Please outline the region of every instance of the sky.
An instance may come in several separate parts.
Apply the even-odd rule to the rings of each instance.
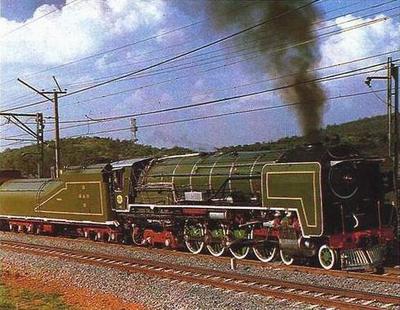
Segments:
[[[285,93],[291,89],[272,90],[286,83],[282,77],[295,73],[296,68],[290,64],[276,68],[264,63],[260,70],[260,44],[252,43],[251,31],[241,34],[242,40],[226,40],[161,65],[159,63],[239,31],[260,21],[259,16],[245,16],[250,1],[235,0],[236,10],[241,12],[231,19],[216,12],[210,13],[210,0],[134,0],[0,0],[0,111],[18,113],[43,113],[46,119],[45,140],[53,139],[53,104],[18,82],[17,77],[38,89],[50,91],[56,88],[53,78],[55,76],[62,89],[67,89],[67,96],[59,98],[61,137],[94,136],[131,139],[131,117],[136,118],[138,143],[162,147],[181,146],[203,151],[210,151],[217,147],[275,140],[286,136],[301,135],[302,131],[297,115]],[[384,65],[369,67],[386,61],[389,56],[396,60],[400,57],[400,0],[320,0],[312,4],[320,14],[312,22],[319,58],[312,64],[318,78],[353,70],[361,74],[344,78],[327,80],[320,83],[327,99],[324,105],[322,125],[336,124],[385,113],[385,82],[376,80],[369,89],[364,82],[366,76],[381,76],[387,74]],[[0,122],[0,149],[19,147],[31,142],[11,140],[31,138],[4,117]],[[292,47],[284,39],[271,36],[262,39],[270,46],[284,48],[290,55]],[[154,113],[156,111],[198,104],[198,106]],[[226,20],[226,27],[215,27],[215,21]],[[33,128],[34,118],[20,118]],[[97,84],[126,75],[131,75],[102,85]],[[103,120],[115,116],[127,116],[109,121]],[[299,6],[308,2],[299,0]],[[146,68],[142,73],[132,74]]]

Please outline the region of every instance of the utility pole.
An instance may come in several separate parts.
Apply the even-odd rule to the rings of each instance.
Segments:
[[[18,81],[34,91],[48,100],[53,103],[54,109],[55,131],[55,178],[59,178],[61,167],[60,141],[59,123],[59,119],[58,104],[59,94],[66,94],[66,90],[63,91],[55,77],[53,75],[53,79],[58,89],[54,89],[51,91],[40,91],[35,88],[22,80],[18,78]],[[48,95],[52,95],[52,97],[46,96]]]
[[[58,94],[60,93],[54,90],[53,95],[54,111],[55,131],[55,177],[58,178],[60,173],[61,165],[60,143],[59,122],[58,101]],[[46,92],[45,93],[49,94],[52,92]],[[59,92],[61,93],[66,93],[64,92]]]
[[[391,123],[392,115],[392,58],[388,56],[387,67],[387,75],[385,76],[374,76],[370,77],[370,76],[366,78],[365,83],[368,87],[371,87],[371,81],[374,80],[378,79],[382,80],[386,80],[387,88],[387,102],[386,100],[387,108],[387,124],[388,134],[387,132],[388,138],[388,155],[391,159],[392,157],[392,127]]]
[[[24,113],[0,113],[0,116],[6,117],[8,121],[12,123],[34,138],[36,140],[28,139],[22,139],[2,138],[5,140],[14,140],[21,141],[36,142],[37,146],[37,151],[36,155],[38,155],[37,166],[37,174],[38,178],[43,177],[44,173],[43,174],[44,162],[44,147],[43,149],[44,141],[43,135],[44,129],[43,114],[41,113],[32,114]],[[36,125],[36,133],[30,128],[20,119],[22,117],[35,117]]]
[[[395,98],[394,107],[394,114],[393,118],[394,126],[394,147],[393,145],[394,151],[393,158],[394,178],[395,200],[395,206],[397,209],[397,241],[400,242],[400,204],[399,181],[399,176],[400,178],[399,169],[399,151],[400,151],[399,147],[400,141],[399,142],[400,137],[399,128],[399,70],[398,66],[392,66],[392,75],[394,79],[394,94]]]
[[[388,156],[392,158],[392,58],[388,56],[387,67],[387,112],[388,132]]]
[[[394,65],[390,56],[387,63],[388,70],[386,77],[381,76],[367,77],[365,82],[370,88],[371,80],[376,79],[387,79],[387,102],[388,124],[388,144],[389,156],[392,160],[393,164],[393,177],[394,199],[394,204],[397,220],[397,244],[395,248],[395,254],[399,259],[400,253],[400,188],[399,157],[400,136],[399,129],[399,77],[399,67]],[[393,112],[392,97],[394,93],[394,112]],[[394,81],[394,92],[392,88],[392,78]]]

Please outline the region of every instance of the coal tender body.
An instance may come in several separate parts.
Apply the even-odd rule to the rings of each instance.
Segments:
[[[116,238],[117,224],[114,211],[110,208],[110,201],[111,165],[95,165],[88,167],[71,167],[64,170],[59,179],[24,179],[5,171],[0,172],[0,223],[3,227],[8,226],[10,230],[30,233],[65,234],[82,235],[96,239],[107,233],[109,238]]]

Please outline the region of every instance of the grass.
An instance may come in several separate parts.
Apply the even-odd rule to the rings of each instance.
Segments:
[[[11,302],[9,297],[8,296],[9,294],[8,290],[4,285],[0,284],[0,308],[1,310],[16,309],[16,308]]]
[[[22,309],[31,310],[73,310],[74,308],[64,303],[60,295],[52,293],[43,293],[32,290],[13,288],[7,287],[4,283],[0,283],[0,310],[24,310]]]

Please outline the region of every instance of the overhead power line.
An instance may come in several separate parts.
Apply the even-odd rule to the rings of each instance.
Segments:
[[[194,96],[203,96],[212,93],[230,90],[234,89],[235,90],[245,87],[249,86],[253,86],[257,84],[270,82],[279,80],[287,78],[295,75],[295,73],[279,76],[273,78],[254,81],[248,83],[235,85],[228,87],[220,89],[211,89],[204,92],[199,93],[188,96],[180,97],[181,99],[186,98],[194,98]],[[315,72],[334,68],[350,64],[354,64],[357,62],[364,61],[370,59],[387,55],[399,52],[399,49],[394,50],[382,53],[371,55],[364,57],[350,60],[343,62],[330,65],[307,70],[307,72]],[[128,91],[133,91],[145,88],[145,87],[152,86],[165,82],[170,80],[166,80],[159,82],[124,91],[108,94],[110,95],[104,95],[97,97],[92,97],[91,99],[85,100],[85,103],[112,95],[124,93]],[[87,120],[82,120],[82,122],[88,123],[88,121],[97,122],[95,119],[91,118]],[[365,73],[363,72],[352,75],[353,76],[363,74]],[[378,69],[377,70],[373,70],[370,72],[375,72],[382,69]],[[52,119],[54,118],[49,116],[45,119]],[[63,121],[66,122],[77,122],[75,121]],[[360,70],[361,70],[365,67],[361,67]],[[178,78],[174,78],[175,81]],[[379,66],[380,64],[376,65]],[[185,77],[186,75],[182,76]]]
[[[164,122],[151,123],[142,125],[138,125],[137,128],[143,128],[156,127],[186,122],[202,120],[234,115],[241,114],[278,109],[300,105],[303,103],[295,102],[296,103],[291,103],[274,106],[256,108],[231,112],[210,115],[176,120]],[[120,128],[104,130],[83,134],[69,136],[67,137],[73,138],[73,137],[90,135],[104,133],[117,132],[121,131],[130,130],[132,126]],[[334,96],[326,99],[327,101],[346,98],[359,96],[363,95],[370,94],[370,91],[365,91],[363,92],[355,93],[343,95]],[[381,92],[385,91],[385,89],[380,89],[375,92]]]
[[[373,69],[373,70],[368,71],[349,74],[345,72],[339,73],[338,72],[339,77],[332,77],[328,79],[325,80],[328,81],[340,78],[343,78],[369,73],[378,71]],[[67,126],[62,127],[61,129],[67,129],[81,127],[86,126],[90,124],[98,124],[102,123],[102,122],[101,118],[100,120],[93,120],[89,122],[88,120],[82,120],[82,124]],[[364,60],[365,58],[361,58],[359,59],[353,60],[343,63],[336,64],[328,66],[329,67],[333,67],[342,65],[348,63],[356,62],[357,61]],[[364,67],[356,69],[356,71],[363,70],[368,67]],[[379,54],[367,57],[366,58],[370,58],[375,56],[379,56],[381,54]],[[378,66],[383,64],[382,62],[381,64],[373,65],[371,66]],[[314,70],[319,70],[324,68],[318,68]],[[13,137],[19,137],[22,135],[17,135]],[[394,60],[398,62],[399,59]],[[73,121],[66,121],[67,123]],[[116,120],[120,118],[119,116]],[[213,103],[209,103],[207,104],[211,104]],[[129,115],[129,117],[131,116],[133,115]],[[76,119],[75,121],[72,122],[76,122]],[[323,79],[322,82],[324,82]],[[155,113],[159,111],[154,112]],[[182,107],[177,107],[180,108]]]
[[[82,92],[101,86],[117,81],[148,70],[156,67],[165,63],[170,62],[183,56],[211,45],[218,41],[223,40],[229,37],[234,36],[232,35],[213,42],[203,46],[191,51],[181,54],[158,63],[135,71],[127,73],[106,81],[73,91],[66,95],[67,96],[73,95]],[[391,16],[385,17],[370,21],[347,28],[334,33],[334,35],[340,34],[349,31],[357,29],[361,27],[369,26],[369,25],[387,20],[396,16],[400,15],[400,14],[396,14]],[[16,110],[34,106],[46,102],[42,100],[42,101],[24,104],[19,106],[11,107],[2,112]],[[307,44],[313,42],[318,38],[313,39],[298,43],[286,48],[292,48],[303,44]],[[321,36],[333,35],[330,33],[326,33],[321,35]],[[241,33],[247,29],[240,31],[235,34]],[[256,27],[256,25],[252,27]]]
[[[73,91],[62,97],[69,96],[84,92],[122,79],[133,75],[159,66],[168,63],[196,52],[215,45],[238,36],[242,34],[253,30],[274,20],[291,13],[304,8],[313,4],[321,0],[314,0],[304,5],[298,7],[284,12],[267,20],[265,20],[256,24],[221,38],[188,51],[179,54],[167,59],[146,67],[127,73],[103,82],[99,83]],[[9,109],[5,111],[11,111]]]
[[[180,123],[210,119],[228,116],[242,114],[271,110],[290,107],[300,105],[303,103],[296,102],[291,103],[273,106],[261,107],[244,110],[209,115],[190,118],[181,119],[163,122],[150,123],[142,125],[138,125],[137,128],[143,128],[156,127]],[[62,138],[72,138],[74,137],[91,135],[105,133],[115,132],[131,130],[131,126],[119,128],[103,130],[80,134],[67,136]],[[330,101],[355,97],[366,95],[372,93],[369,91],[363,91],[365,92],[360,92],[341,95],[326,98],[327,103],[328,105]],[[385,89],[374,90],[378,93],[386,91]],[[64,129],[74,127],[73,126],[69,127],[64,127]],[[8,145],[13,145],[13,143]]]
[[[57,8],[42,15],[37,18],[31,20],[16,28],[15,28],[8,32],[2,35],[1,34],[0,40],[1,38],[1,37],[5,37],[15,32],[36,22],[49,15],[61,10],[62,9],[74,3],[76,3],[83,0],[73,0],[70,2],[65,4],[61,9]]]
[[[258,95],[274,91],[290,88],[295,86],[324,81],[340,78],[346,77],[350,74],[368,69],[375,68],[386,64],[386,61],[381,63],[375,64],[356,69],[349,70],[342,72],[328,75],[295,83],[285,85],[266,89],[258,91],[246,93],[238,95],[197,103],[175,107],[165,108],[163,109],[144,112],[115,116],[98,119],[94,119],[96,122],[113,120],[155,114],[179,110],[189,108],[207,105],[215,103],[233,100],[251,96]],[[61,123],[70,123],[87,122],[87,120],[79,119],[75,120],[64,121]],[[394,60],[398,61],[399,59]],[[360,73],[364,74],[365,72]]]
[[[272,91],[279,89],[287,88],[291,87],[295,85],[304,84],[315,82],[315,80],[328,81],[339,78],[348,77],[356,75],[364,74],[372,72],[376,72],[376,70],[365,71],[356,73],[351,73],[357,71],[363,70],[366,68],[375,67],[378,65],[374,65],[363,68],[361,68],[324,77],[306,81],[299,83],[292,84],[279,87],[256,92],[243,94],[241,95],[213,100],[187,105],[176,107],[168,108],[157,110],[132,114],[117,116],[108,118],[98,119],[94,119],[90,121],[86,120],[75,120],[65,121],[61,123],[83,123],[80,124],[62,127],[61,129],[68,129],[86,126],[90,124],[96,124],[128,118],[161,113],[185,109],[209,105],[230,100],[238,99],[242,98]],[[381,65],[386,63],[381,63]]]
[[[360,75],[378,71],[375,69],[368,71],[364,71],[364,70],[387,64],[382,62],[377,64],[360,68],[333,74],[328,76],[318,78],[300,83],[282,86],[281,87],[264,90],[256,92],[242,94],[237,96],[223,98],[214,100],[176,107],[168,108],[164,109],[132,114],[115,116],[110,117],[106,118],[96,119],[91,118],[90,120],[86,119],[72,120],[67,120],[59,123],[75,123],[73,124],[79,123],[77,125],[65,126],[60,129],[67,129],[81,127],[86,126],[90,124],[100,124],[98,123],[113,121],[127,118],[161,113],[184,109],[197,107],[204,106],[230,100],[238,99],[242,98],[256,95],[273,91],[280,89],[287,88],[300,84],[313,83],[317,80],[320,82],[328,81]],[[339,65],[339,64],[328,66],[330,67]],[[394,60],[398,61],[399,59]]]
[[[220,49],[209,51],[190,56],[192,58],[196,58],[204,56],[208,57],[199,60],[200,63],[203,59],[208,61],[211,59],[225,57],[231,54],[238,54],[239,52],[254,49],[260,52],[259,46],[254,46],[248,47],[253,43],[258,43],[262,41],[268,40],[268,45],[272,45],[269,37],[264,37],[242,43],[220,48]],[[324,26],[310,31],[310,32],[319,31],[334,27],[342,26],[361,19],[365,19],[394,10],[399,9],[399,6],[387,9],[362,16],[355,17],[351,19],[342,22]],[[81,81],[77,83],[67,84],[69,87],[87,84],[93,84],[111,78],[115,77],[121,74],[120,72],[119,74],[115,74],[101,77],[97,77],[93,79],[85,81]],[[155,58],[149,59],[112,67],[110,68],[118,68],[131,66],[135,64],[157,60],[161,58],[160,56]],[[147,74],[141,74],[135,76],[150,76],[154,72],[165,72],[166,69],[177,67],[185,64],[180,64],[178,65],[174,65],[156,70],[152,70]],[[397,0],[392,0],[384,3],[380,3],[370,7],[361,9],[353,12],[347,13],[350,14],[363,11],[370,8],[376,8],[383,5],[399,1]],[[212,56],[209,55],[230,49],[239,47],[240,46],[248,46],[246,47],[229,53],[225,53]],[[320,34],[316,37],[320,37],[323,35],[332,34],[340,30],[336,30],[332,32]],[[320,24],[325,23],[330,20],[323,20],[315,23],[316,24]],[[147,52],[153,54],[159,50]],[[237,55],[239,57],[248,55],[249,54]],[[183,59],[180,59],[173,62],[179,62]],[[194,62],[188,62],[188,64],[192,64]],[[120,81],[128,80],[127,78]]]
[[[240,34],[247,32],[263,25],[267,22],[260,23],[225,37],[189,51],[170,58],[147,67],[130,72],[125,73],[121,75],[105,81],[86,87],[73,91],[66,95],[67,96],[76,94],[108,84],[114,82],[118,81],[137,74],[176,60],[211,46],[232,38]],[[309,40],[304,41],[290,46],[286,48],[286,49],[310,43],[315,41],[319,38],[322,38],[332,34],[339,34],[384,21],[390,18],[400,15],[400,14],[396,14],[389,17],[384,17],[353,26],[351,27],[330,33],[326,33]],[[271,21],[283,15],[281,14],[267,21]],[[280,51],[285,48],[282,48],[278,51]]]
[[[154,70],[150,70],[146,73],[136,74],[135,76],[120,80],[117,82],[122,82],[133,79],[144,78],[161,74],[165,74],[198,66],[201,66],[219,62],[226,59],[227,56],[232,55],[238,58],[255,54],[258,54],[267,49],[260,49],[260,46],[255,44],[268,40],[268,43],[263,45],[272,45],[269,37],[263,37],[242,43],[225,47],[219,49],[196,54],[191,56],[190,59],[206,56],[196,61],[190,61],[182,64],[181,61],[185,61],[187,58],[177,60],[175,65],[169,65],[169,66]],[[327,25],[311,31],[319,31],[334,27],[342,26],[346,24],[351,23],[360,19],[366,19],[377,14],[381,14],[392,10],[399,9],[400,5],[392,8],[370,14],[363,16],[357,17],[338,23],[331,25]],[[89,86],[105,80],[119,76],[121,73],[98,77],[85,81],[80,81],[75,83],[65,84],[70,87],[73,86]],[[156,58],[130,63],[114,67],[112,68],[118,68],[131,66],[135,64],[157,60],[162,57],[156,57]],[[332,35],[343,30],[336,30],[329,32],[317,35],[317,39],[327,35]],[[275,48],[277,52],[291,47],[289,46],[279,46]],[[236,49],[230,52],[217,54],[216,53],[225,51],[231,49]],[[380,3],[374,7],[378,7],[386,3]],[[237,50],[239,46],[244,46],[244,48]],[[239,54],[242,52],[248,51],[253,50],[247,53]],[[318,23],[324,23],[327,21],[319,21]],[[399,1],[397,0],[392,0],[388,2]]]
[[[118,51],[137,44],[161,37],[165,35],[203,23],[210,18],[205,19],[186,25],[163,32],[159,34],[148,37],[134,42],[115,47],[115,48],[98,52],[81,58],[75,59],[65,63],[51,67],[45,69],[40,71],[34,72],[24,77],[29,77],[52,70],[64,67],[87,60],[93,58]],[[347,14],[355,14],[367,10],[374,9],[378,7],[386,5],[398,0],[391,0],[386,2],[382,2],[374,5],[346,13]],[[357,5],[360,2],[354,2],[354,3],[330,10],[324,12],[324,14],[327,14]],[[317,21],[313,23],[318,23],[327,22],[335,19],[342,15],[338,15],[323,21]],[[172,47],[181,46],[194,40],[192,40],[185,43],[181,43],[166,47],[162,49],[164,50]],[[9,82],[14,81],[14,79],[11,79],[0,84],[1,85]],[[155,51],[149,51],[148,54],[154,54]],[[143,56],[143,54],[140,55]]]
[[[91,97],[82,101],[78,100],[75,104],[82,103],[88,104],[87,103],[101,99],[126,93],[134,92],[138,90],[142,90],[146,88],[159,85],[170,82],[176,81],[180,79],[192,76],[192,73],[189,73],[172,78],[153,83],[152,83],[137,87],[97,96]],[[361,58],[355,59],[345,62],[317,68],[306,71],[308,72],[314,72],[334,68],[340,66],[345,65],[378,57],[399,52],[399,49],[387,52]],[[221,91],[240,88],[247,86],[263,83],[270,82],[289,77],[295,75],[294,73],[269,79],[265,79],[253,82],[217,90],[212,91]],[[201,75],[205,73],[209,72],[217,68],[225,67],[231,64],[224,64],[217,67],[214,67],[199,71],[197,71],[197,75]],[[205,94],[202,93],[198,95]]]
[[[204,49],[215,45],[238,36],[247,32],[251,31],[277,19],[294,12],[300,10],[313,4],[321,0],[314,0],[304,5],[298,7],[294,9],[289,10],[275,16],[269,19],[243,29],[232,34],[228,35],[216,40],[193,49],[182,53],[144,68],[132,71],[106,81],[102,82],[86,87],[79,89],[68,94],[69,95],[73,95],[79,93],[102,86],[145,71],[173,61],[194,53]]]

